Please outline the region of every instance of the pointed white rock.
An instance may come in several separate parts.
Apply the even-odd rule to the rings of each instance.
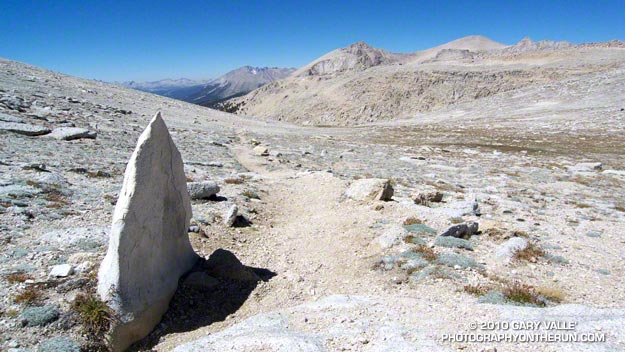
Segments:
[[[187,232],[192,213],[189,195],[187,190],[182,158],[171,137],[161,115],[157,113],[139,138],[136,148],[126,168],[122,189],[115,208],[108,250],[99,270],[98,294],[119,316],[120,320],[110,332],[110,343],[113,351],[123,351],[131,344],[146,336],[160,320],[177,288],[179,278],[192,267],[198,258],[191,246]]]

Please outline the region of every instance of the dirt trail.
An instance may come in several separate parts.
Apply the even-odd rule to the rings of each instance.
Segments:
[[[182,343],[188,342],[223,329],[253,315],[316,300],[334,294],[375,295],[389,283],[370,270],[376,248],[368,246],[373,237],[368,227],[379,214],[367,205],[342,200],[341,196],[346,186],[346,182],[328,173],[318,172],[312,173],[289,170],[268,171],[265,158],[255,156],[247,143],[233,147],[233,153],[240,164],[261,176],[262,202],[257,207],[266,221],[256,224],[259,231],[250,233],[242,229],[239,235],[250,240],[233,251],[244,264],[271,270],[278,275],[267,282],[260,283],[244,304],[224,322],[218,322],[197,330],[166,336],[155,349],[167,351]],[[254,242],[252,238],[259,236],[261,240]]]

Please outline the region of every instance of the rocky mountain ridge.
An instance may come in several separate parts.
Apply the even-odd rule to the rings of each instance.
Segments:
[[[295,72],[292,76],[269,84],[240,97],[228,100],[217,105],[223,110],[239,114],[313,125],[353,125],[406,118],[461,102],[473,100],[531,85],[538,85],[580,74],[625,66],[625,52],[616,44],[598,46],[576,45],[566,42],[541,41],[536,43],[527,37],[511,47],[498,43],[481,36],[469,36],[431,49],[409,54],[396,54],[372,47],[362,42],[330,52]]]

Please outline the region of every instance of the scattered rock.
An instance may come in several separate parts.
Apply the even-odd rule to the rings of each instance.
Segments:
[[[225,217],[224,218],[224,224],[229,227],[231,227],[235,225],[238,214],[238,208],[236,204],[233,204],[229,209]]]
[[[120,318],[112,328],[110,335],[110,346],[113,351],[123,351],[132,343],[144,337],[154,328],[168,308],[169,302],[177,288],[179,278],[193,267],[198,258],[191,246],[187,233],[192,211],[186,184],[183,161],[159,113],[157,113],[139,138],[136,148],[126,168],[123,185],[115,209],[109,247],[99,271],[98,293],[103,301],[107,302]]]
[[[413,200],[415,204],[421,205],[428,206],[433,203],[441,202],[443,198],[443,194],[432,187],[431,189],[421,190],[411,195],[411,199]]]
[[[88,130],[83,128],[71,127],[60,127],[54,129],[48,136],[56,139],[69,141],[70,140],[80,139],[84,138],[89,139],[94,139],[97,137],[97,133]]]
[[[43,326],[48,324],[53,321],[57,320],[60,314],[57,307],[50,305],[39,307],[30,307],[25,309],[20,315],[20,319],[23,326]]]
[[[204,199],[209,198],[216,195],[220,191],[220,187],[215,182],[209,181],[205,181],[203,182],[193,182],[187,183],[187,188],[189,192],[191,199]]]
[[[30,136],[35,136],[44,135],[50,133],[50,129],[46,128],[46,127],[28,124],[23,123],[3,122],[0,121],[0,131],[7,131],[12,132],[23,135]]]
[[[254,154],[258,156],[269,156],[269,151],[267,147],[261,146],[256,146],[253,150]]]
[[[57,265],[52,268],[50,272],[49,276],[56,277],[66,277],[70,275],[74,272],[74,268],[69,264],[60,264],[62,265]]]
[[[393,187],[388,179],[360,179],[353,182],[345,192],[344,195],[349,198],[360,201],[375,200],[390,201],[394,193]]]
[[[24,101],[24,99],[20,97],[8,95],[0,95],[0,104],[11,110],[19,111],[24,112],[32,105],[29,103]]]
[[[509,263],[517,252],[526,248],[530,244],[527,240],[521,237],[513,237],[497,247],[495,254],[498,259],[506,263]]]
[[[468,222],[466,223],[452,225],[445,230],[438,236],[445,237],[468,238],[477,233],[480,225],[476,222]]]
[[[0,121],[14,123],[23,123],[25,122],[22,118],[15,116],[3,113],[0,113]]]

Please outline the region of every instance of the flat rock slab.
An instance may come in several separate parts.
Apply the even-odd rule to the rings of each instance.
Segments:
[[[190,244],[187,231],[192,213],[182,158],[170,135],[161,115],[157,113],[140,137],[126,169],[122,188],[115,208],[108,250],[99,270],[98,294],[116,313],[120,318],[112,328],[109,337],[110,346],[113,351],[124,351],[130,345],[146,336],[158,323],[166,311],[177,288],[180,277],[190,270],[198,259]]]
[[[174,352],[261,351],[284,352],[318,352],[347,350],[368,351],[395,351],[399,352],[428,351],[436,352],[452,350],[439,344],[428,332],[408,324],[403,324],[396,319],[397,312],[378,300],[360,296],[335,295],[316,301],[279,311],[257,315],[217,333],[211,334],[198,340],[176,347]],[[363,342],[366,335],[366,344]]]
[[[14,123],[24,123],[24,120],[21,118],[16,116],[3,113],[0,113],[0,121]]]
[[[54,129],[48,136],[56,139],[69,141],[70,140],[80,139],[84,138],[91,139],[95,139],[98,133],[87,130],[83,128],[71,127],[60,127]]]
[[[43,126],[40,126],[23,123],[7,122],[0,121],[0,130],[7,131],[23,135],[30,136],[36,136],[49,134],[51,130]]]

